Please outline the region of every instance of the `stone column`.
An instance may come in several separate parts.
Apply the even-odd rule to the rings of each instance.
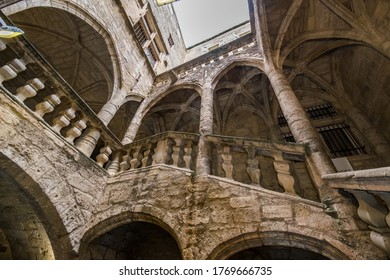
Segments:
[[[132,143],[137,134],[143,118],[143,112],[148,103],[148,102],[143,101],[137,110],[122,140],[122,144],[125,145]]]
[[[338,196],[335,191],[324,186],[321,176],[326,174],[335,173],[336,171],[330,159],[327,154],[322,142],[317,132],[313,126],[296,96],[281,69],[276,69],[276,68],[272,65],[266,65],[266,73],[273,88],[281,109],[286,119],[291,132],[298,143],[306,144],[308,147],[308,156],[307,161],[310,171],[318,189],[320,197],[322,201],[331,199]]]
[[[200,119],[199,129],[200,135],[198,146],[197,162],[196,167],[196,171],[198,175],[205,175],[210,174],[210,159],[211,155],[210,146],[209,144],[208,146],[205,140],[205,135],[212,134],[213,132],[213,99],[214,91],[211,83],[207,83],[203,86],[203,90],[201,98]]]
[[[126,97],[126,93],[123,91],[116,91],[108,102],[102,107],[97,116],[98,116],[101,121],[106,125],[110,124],[109,123],[115,115],[124,101]]]

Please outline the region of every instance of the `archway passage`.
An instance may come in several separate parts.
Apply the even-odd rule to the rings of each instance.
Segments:
[[[154,224],[143,222],[135,222],[120,226],[94,239],[88,246],[86,255],[82,258],[93,259],[120,260],[173,260],[182,259],[181,253],[176,241],[166,230]]]
[[[22,191],[14,179],[0,168],[0,259],[6,259],[27,260],[54,259],[54,255],[51,244],[33,201]]]
[[[236,253],[227,259],[234,260],[324,260],[329,259],[317,253],[312,252],[304,249],[291,247],[277,246],[264,246],[260,247],[256,247],[247,249]]]

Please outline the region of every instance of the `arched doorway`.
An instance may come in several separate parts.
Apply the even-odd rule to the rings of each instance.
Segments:
[[[54,253],[47,233],[34,200],[24,193],[16,181],[7,173],[2,169],[0,169],[0,259],[31,260],[54,259]]]
[[[280,246],[263,246],[261,247],[257,247],[246,249],[242,251],[236,253],[228,258],[230,260],[323,260],[328,259],[320,254],[307,250],[299,248]]]
[[[130,223],[115,228],[97,237],[89,243],[86,252],[82,257],[86,259],[97,259],[116,260],[120,259],[135,260],[173,260],[182,259],[181,253],[178,245],[176,241],[168,231],[157,225],[150,223],[139,221]]]

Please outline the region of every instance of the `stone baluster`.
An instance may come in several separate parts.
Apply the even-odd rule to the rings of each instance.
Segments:
[[[172,143],[171,142],[172,140],[168,138],[166,139],[159,140],[156,147],[154,151],[153,160],[153,165],[158,164],[167,164],[171,159],[171,154],[172,150],[171,147]]]
[[[350,190],[350,192],[354,195],[357,200],[359,204],[358,211],[357,211],[360,218],[366,223],[376,228],[381,228],[387,226],[386,221],[386,216],[388,212],[385,206],[381,205],[373,195],[369,193],[364,191],[360,191]]]
[[[26,85],[21,87],[17,88],[15,97],[16,96],[20,101],[24,102],[27,98],[30,98],[36,96],[38,91],[43,89],[45,87],[43,83],[40,79],[36,78],[33,79],[28,81],[27,81]]]
[[[121,162],[120,163],[120,172],[123,172],[129,169],[130,167],[129,161],[130,155],[130,150],[128,150],[126,154],[123,157]]]
[[[43,102],[39,103],[35,106],[35,112],[38,116],[43,117],[44,115],[53,111],[55,107],[61,104],[61,99],[60,99],[63,94],[64,93],[58,92],[49,96],[45,97]]]
[[[173,165],[179,167],[181,153],[181,149],[182,139],[180,138],[173,138],[172,153],[172,155]]]
[[[260,185],[261,173],[258,160],[256,158],[256,148],[254,147],[246,147],[247,155],[248,153],[248,158],[246,162],[247,166],[246,170],[251,180],[251,184],[254,185]]]
[[[385,202],[388,209],[388,213],[386,217],[386,222],[389,228],[390,228],[390,193],[388,192],[377,192],[374,194],[376,194]]]
[[[134,151],[133,156],[132,154],[132,159],[130,161],[130,169],[136,169],[141,166],[142,162],[141,160],[143,155],[142,156],[141,150],[141,146],[138,146]]]
[[[101,135],[101,133],[99,129],[94,127],[90,127],[85,131],[75,143],[76,147],[88,157],[90,157],[96,147],[98,141]]]
[[[57,117],[53,120],[53,124],[52,126],[53,130],[59,133],[62,128],[69,126],[70,123],[72,119],[74,119],[76,116],[76,110],[74,106],[71,106],[71,107],[61,112],[58,117]]]
[[[103,166],[109,159],[110,154],[111,156],[112,151],[111,147],[108,145],[106,145],[106,146],[100,149],[100,154],[96,157],[96,161],[99,166],[103,167]]]
[[[222,168],[225,173],[225,177],[233,180],[233,168],[231,151],[231,147],[229,146],[219,146],[218,149],[218,153],[219,153],[222,160],[222,165],[221,163]]]
[[[26,70],[26,65],[32,61],[26,56],[24,59],[20,59],[16,58],[0,68],[0,84],[1,84],[5,81],[10,80],[16,77],[18,73],[22,72]]]
[[[295,188],[295,179],[291,174],[291,169],[290,162],[286,160],[283,159],[282,153],[276,153],[273,155],[274,159],[273,165],[277,174],[277,178],[279,183],[284,189],[285,192],[291,194],[296,195]]]
[[[107,171],[111,176],[117,174],[119,170],[120,165],[121,151],[116,151],[113,155],[113,157],[111,163],[107,169]]]
[[[192,142],[191,140],[187,140],[184,145],[183,152],[184,150],[183,159],[183,160],[185,164],[185,168],[190,169],[191,169],[191,165],[192,153],[193,149],[192,146]]]
[[[389,211],[385,206],[378,202],[374,195],[365,191],[349,190],[350,194],[351,192],[357,200],[359,204],[358,211],[357,211],[359,216],[364,222],[368,224],[371,230],[370,237],[372,241],[375,245],[383,250],[390,256],[390,231],[389,226],[387,222]],[[386,199],[389,199],[388,195]]]
[[[143,157],[141,161],[142,163],[142,167],[146,167],[151,165],[152,160],[151,158],[152,148],[152,144],[147,144],[143,153]]]
[[[2,41],[0,39],[0,51],[2,51],[6,49],[7,48],[6,44]]]
[[[66,133],[66,140],[71,143],[73,144],[75,139],[78,138],[87,127],[87,120],[85,119],[81,119],[77,121],[73,124],[73,125]]]

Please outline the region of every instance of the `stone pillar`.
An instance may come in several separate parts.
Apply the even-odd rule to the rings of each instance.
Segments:
[[[281,69],[276,69],[272,64],[267,66],[266,73],[273,88],[281,109],[286,119],[291,132],[298,143],[306,144],[308,148],[308,156],[307,161],[310,171],[318,189],[320,197],[322,201],[334,198],[339,195],[335,191],[325,186],[321,178],[321,176],[326,174],[335,173],[336,171],[330,159],[327,154],[322,142],[317,132],[313,126],[283,73]]]
[[[100,120],[106,125],[110,122],[118,110],[120,106],[114,104],[110,101],[104,105],[101,109],[97,115]]]
[[[98,116],[101,121],[106,125],[108,125],[119,109],[124,103],[126,97],[126,93],[123,91],[115,91],[109,101],[102,107],[97,116]]]
[[[94,150],[101,135],[101,133],[99,129],[91,127],[87,129],[81,137],[76,142],[75,146],[89,158],[92,154]]]
[[[143,116],[142,113],[144,110],[147,104],[147,102],[143,101],[137,110],[122,140],[122,144],[125,145],[132,143],[135,138],[137,134],[142,121]]]
[[[203,86],[203,92],[201,97],[200,120],[199,128],[200,136],[198,146],[197,162],[196,167],[196,171],[198,175],[205,175],[210,174],[210,159],[211,155],[210,146],[209,144],[208,146],[205,140],[205,135],[212,134],[213,132],[213,99],[214,91],[212,86],[209,82]]]

